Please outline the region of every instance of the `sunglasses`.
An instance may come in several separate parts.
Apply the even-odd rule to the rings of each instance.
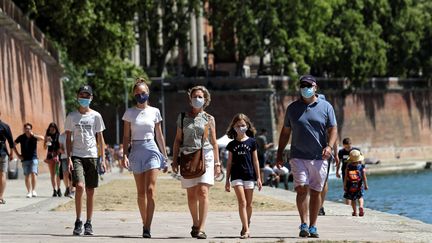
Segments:
[[[309,88],[313,87],[313,85],[309,83],[304,82],[306,83],[301,83],[300,86],[300,88],[305,88],[305,87]]]

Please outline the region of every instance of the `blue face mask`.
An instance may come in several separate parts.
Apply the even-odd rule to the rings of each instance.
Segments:
[[[89,107],[90,103],[91,103],[91,99],[79,98],[78,97],[78,102],[80,106],[85,108]]]
[[[146,102],[149,98],[149,95],[145,93],[141,93],[143,94],[136,94],[135,96],[135,100],[138,102],[136,103],[142,104]]]
[[[315,91],[314,93],[314,87],[305,87],[300,89],[302,97],[306,98],[310,98],[314,95]]]

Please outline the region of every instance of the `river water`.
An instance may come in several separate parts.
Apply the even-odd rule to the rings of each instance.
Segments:
[[[384,175],[368,175],[368,183],[369,189],[365,194],[365,207],[380,211],[404,216],[422,221],[426,223],[432,224],[432,170],[424,170],[420,171]],[[341,179],[329,179],[329,191],[326,199],[332,201],[343,202],[343,191]]]

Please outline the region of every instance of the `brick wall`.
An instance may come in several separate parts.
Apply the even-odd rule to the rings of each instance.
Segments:
[[[1,115],[0,119],[10,125],[14,138],[23,133],[22,125],[27,122],[32,123],[34,132],[38,134],[44,135],[49,123],[54,121],[59,125],[61,130],[63,130],[64,118],[63,89],[60,81],[61,73],[61,69],[59,65],[51,60],[47,61],[45,57],[34,51],[34,48],[39,48],[38,43],[28,36],[22,33],[18,33],[19,30],[9,29],[0,24],[0,107]],[[41,161],[45,158],[46,153],[43,149],[42,143],[38,143],[38,156]],[[42,171],[46,170],[46,166],[40,166]]]

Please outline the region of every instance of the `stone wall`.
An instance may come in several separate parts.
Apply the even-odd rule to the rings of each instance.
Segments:
[[[390,89],[366,88],[361,91],[344,92],[342,87],[335,90],[331,85],[322,85],[328,88],[320,90],[334,106],[338,122],[340,138],[351,137],[355,145],[360,147],[368,157],[374,157],[383,161],[412,160],[432,160],[432,90],[426,86],[419,89],[406,88]],[[267,77],[250,79],[228,77],[226,78],[198,79],[175,79],[165,80],[164,92],[166,108],[164,118],[166,122],[167,140],[167,145],[172,147],[176,127],[175,122],[179,113],[189,107],[186,89],[198,84],[204,85],[210,90],[212,97],[212,102],[206,110],[216,118],[218,138],[224,134],[233,116],[240,112],[247,114],[255,124],[257,129],[266,128],[269,132],[269,139],[277,143],[286,108],[291,102],[299,97],[282,90],[287,87],[287,82],[277,83],[274,78]],[[151,86],[150,103],[161,109],[161,90],[160,81],[154,81]]]

